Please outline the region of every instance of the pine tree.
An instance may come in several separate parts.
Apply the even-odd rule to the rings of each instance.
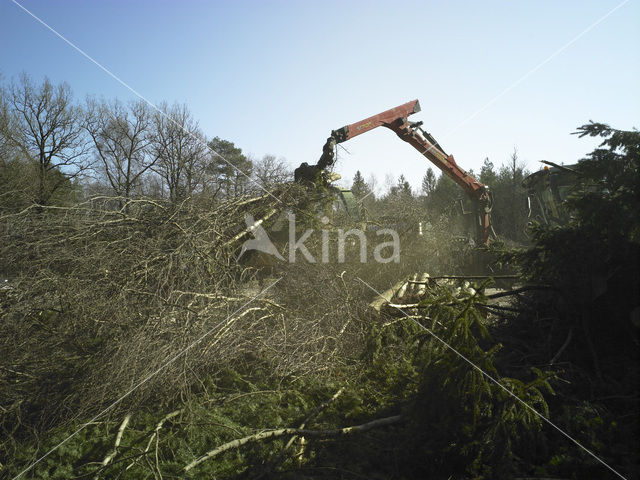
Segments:
[[[448,175],[442,174],[437,180],[428,200],[428,207],[432,215],[436,217],[450,211],[457,200],[463,196],[463,191]]]
[[[233,142],[216,137],[208,142],[210,148],[218,154],[213,156],[209,166],[209,173],[215,177],[223,189],[225,195],[229,198],[240,196],[245,192],[253,166],[251,159],[244,155],[241,149],[235,146]]]
[[[371,190],[365,181],[359,169],[354,176],[352,185],[351,190],[357,199],[361,199],[370,194]]]
[[[412,196],[412,192],[411,187],[405,176],[401,174],[398,179],[396,187],[396,193],[402,196]]]
[[[423,178],[421,188],[421,193],[427,197],[434,189],[436,184],[436,178],[433,170],[430,166],[426,172]]]
[[[496,182],[497,175],[494,169],[494,164],[490,161],[488,157],[486,157],[481,168],[480,173],[480,179],[479,177],[480,182],[490,187],[492,187]]]

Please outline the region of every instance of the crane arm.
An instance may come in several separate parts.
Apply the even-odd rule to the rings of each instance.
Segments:
[[[458,165],[452,155],[447,155],[435,139],[420,127],[423,122],[410,122],[407,117],[422,110],[417,99],[360,121],[333,131],[323,149],[323,153],[318,166],[324,168],[333,164],[334,160],[333,156],[335,144],[344,142],[373,129],[382,126],[391,129],[404,141],[410,144],[465,191],[471,197],[478,200],[485,191],[487,187],[479,182]]]
[[[488,187],[478,181],[458,165],[452,155],[448,155],[433,137],[421,128],[422,122],[410,122],[407,117],[422,110],[417,99],[360,121],[332,131],[323,148],[323,153],[315,169],[324,170],[335,162],[335,146],[371,130],[381,126],[388,128],[395,132],[399,138],[411,145],[463,189],[476,204],[478,220],[478,240],[484,244],[488,244],[491,227],[490,215],[492,203],[491,195]]]
[[[375,128],[381,126],[389,126],[397,122],[401,119],[405,119],[409,116],[420,111],[420,106],[418,100],[415,100],[370,117],[350,125],[345,126],[337,130],[332,131],[332,135],[336,140],[337,143],[341,143]]]

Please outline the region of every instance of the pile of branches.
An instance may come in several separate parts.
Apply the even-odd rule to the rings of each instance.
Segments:
[[[205,379],[212,378],[226,366],[260,362],[270,365],[269,373],[285,376],[309,370],[322,371],[318,364],[331,357],[337,347],[334,341],[327,343],[323,329],[334,327],[308,324],[317,320],[291,314],[277,299],[278,286],[255,298],[267,281],[252,282],[257,270],[236,261],[243,240],[248,236],[245,214],[257,220],[287,208],[297,208],[306,194],[295,184],[259,198],[232,200],[212,206],[192,203],[171,204],[152,199],[128,200],[126,208],[112,209],[122,199],[98,198],[70,207],[35,207],[0,218],[0,271],[10,282],[0,293],[0,424],[3,440],[0,451],[3,464],[21,445],[53,429],[91,418],[126,395],[117,408],[134,408],[141,405],[168,405],[207,388]]]
[[[513,405],[446,350],[435,345],[407,319],[372,317],[367,307],[376,294],[400,278],[426,268],[432,248],[428,241],[397,264],[361,263],[359,245],[347,246],[347,262],[277,262],[260,270],[251,265],[256,255],[246,251],[238,262],[244,240],[253,237],[245,219],[250,218],[269,229],[293,210],[302,229],[314,228],[317,234],[306,244],[316,259],[322,258],[322,235],[318,234],[316,201],[299,186],[284,186],[272,196],[231,200],[213,205],[186,201],[177,205],[152,199],[130,200],[99,198],[71,207],[33,207],[19,213],[0,217],[0,274],[9,278],[9,288],[0,289],[0,334],[5,340],[0,346],[0,463],[15,474],[82,426],[84,431],[37,466],[35,473],[57,478],[128,471],[130,476],[213,472],[268,471],[300,468],[300,461],[317,473],[323,458],[334,464],[351,433],[377,431],[373,444],[396,429],[398,446],[419,435],[400,425],[430,425],[433,419],[419,416],[432,404],[459,405],[451,418],[477,418],[473,404],[485,404],[488,424],[500,405]],[[462,303],[448,295],[421,306],[419,322],[427,324],[474,360],[490,361],[474,339],[481,317],[470,317],[478,297]],[[362,472],[376,471],[379,459],[370,455],[372,443],[349,443]],[[450,438],[443,433],[436,442],[423,440],[406,450],[404,459],[423,458],[422,445],[437,452]],[[497,422],[523,424],[525,429],[539,427],[529,417]],[[367,247],[367,259],[381,239],[375,235]],[[336,437],[335,450],[324,448],[326,439]],[[460,436],[461,445],[473,440],[475,433]],[[476,398],[467,396],[470,390],[489,392]],[[442,391],[441,383],[464,386]],[[456,451],[453,456],[468,461],[470,456]],[[304,437],[321,440],[305,447]],[[232,458],[230,451],[242,451],[242,457]],[[489,455],[489,450],[479,449],[476,455]],[[286,250],[273,235],[277,249]],[[297,437],[296,452],[289,448]],[[391,457],[403,456],[394,448]],[[441,304],[456,307],[439,310]]]

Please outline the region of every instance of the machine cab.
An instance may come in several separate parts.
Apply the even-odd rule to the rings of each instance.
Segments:
[[[521,184],[527,190],[528,214],[530,221],[536,221],[549,225],[566,223],[570,217],[565,202],[572,186],[576,183],[578,178],[577,173],[572,169],[573,165],[547,167],[526,177]]]

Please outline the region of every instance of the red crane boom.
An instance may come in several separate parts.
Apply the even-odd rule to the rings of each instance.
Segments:
[[[453,156],[446,154],[435,139],[421,128],[422,122],[410,122],[407,117],[421,110],[418,99],[417,99],[333,131],[323,147],[323,154],[315,168],[323,170],[334,163],[335,145],[344,142],[364,133],[381,126],[388,128],[395,132],[399,138],[411,145],[463,189],[474,203],[478,220],[476,236],[478,243],[488,244],[491,230],[491,220],[490,216],[492,204],[491,194],[489,188],[474,178],[457,164]]]

